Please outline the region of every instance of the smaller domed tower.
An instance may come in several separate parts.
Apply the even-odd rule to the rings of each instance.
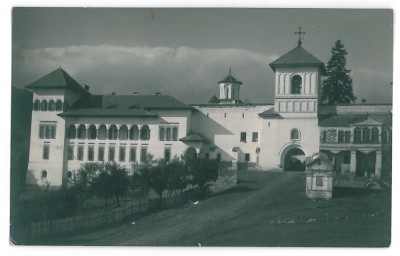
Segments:
[[[231,73],[231,68],[229,68],[229,75],[227,76],[222,80],[218,82],[219,86],[219,102],[223,104],[236,104],[241,102],[239,98],[240,92],[240,87],[242,83],[242,82],[233,77]]]

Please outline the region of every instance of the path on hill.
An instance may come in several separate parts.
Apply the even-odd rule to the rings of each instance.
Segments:
[[[60,244],[89,245],[158,245],[197,246],[198,242],[205,246],[382,246],[388,243],[390,235],[390,196],[384,193],[351,195],[334,199],[329,201],[315,201],[305,198],[305,173],[270,173],[254,172],[240,172],[238,186],[200,202],[196,205],[190,204],[160,212],[135,220],[135,224],[129,224],[62,239],[53,243]]]

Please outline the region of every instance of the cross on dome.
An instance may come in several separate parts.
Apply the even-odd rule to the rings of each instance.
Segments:
[[[294,33],[295,35],[299,35],[298,46],[301,46],[302,42],[301,39],[301,35],[305,34],[306,32],[305,31],[301,31],[301,25],[299,28],[299,31]]]

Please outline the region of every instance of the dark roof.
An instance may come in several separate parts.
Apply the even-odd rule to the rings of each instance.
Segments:
[[[386,114],[384,115],[359,114],[350,114],[348,115],[339,115],[333,116],[323,119],[319,121],[319,126],[322,127],[348,127],[354,124],[367,120],[369,117],[383,124],[387,124],[390,125],[391,123],[391,115]]]
[[[147,110],[156,109],[191,109],[191,107],[180,101],[170,96],[166,95],[92,95],[85,97],[83,97],[71,106],[71,110],[73,109],[90,108],[98,108],[105,109],[110,108],[119,109],[142,108]]]
[[[181,102],[170,96],[164,95],[89,95],[81,98],[66,111],[58,115],[63,116],[130,116],[153,117],[159,116],[155,113],[151,112],[151,110],[161,109],[172,110],[185,110],[193,108]]]
[[[218,82],[218,84],[223,83],[236,83],[240,85],[242,84],[242,82],[238,80],[234,77],[231,74],[231,73],[222,80]]]
[[[179,140],[183,142],[204,142],[206,143],[210,141],[203,135],[199,133],[190,131],[188,135],[180,139]]]
[[[275,73],[275,67],[286,66],[319,66],[321,69],[323,74],[327,73],[326,72],[325,66],[323,62],[318,59],[310,53],[300,46],[298,46],[285,54],[271,63],[270,62],[270,67],[272,68]]]
[[[84,108],[82,109],[67,111],[59,114],[59,116],[86,116],[109,117],[157,117],[158,115],[149,111],[145,110],[141,108],[121,109],[109,108],[103,109],[105,108]]]
[[[61,68],[61,67],[57,69],[39,79],[32,83],[24,87],[31,89],[60,89],[64,88],[72,90],[77,91],[84,94],[85,95],[90,95],[90,93],[81,85],[75,80],[66,72]]]
[[[270,109],[265,111],[261,113],[259,113],[259,116],[263,118],[270,119],[283,119],[283,117],[278,113],[274,111],[274,108],[272,108]]]
[[[212,104],[216,104],[220,103],[220,101],[215,95],[213,96],[212,96],[208,102],[208,103]]]

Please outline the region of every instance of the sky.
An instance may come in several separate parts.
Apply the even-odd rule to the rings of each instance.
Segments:
[[[393,47],[393,10],[361,9],[252,9],[231,8],[219,9],[113,8],[14,8],[12,12],[12,85],[22,87],[61,67],[80,83],[89,85],[92,94],[109,94],[114,91],[117,95],[134,93],[151,94],[159,92],[173,96],[188,104],[206,103],[214,94],[218,95],[217,83],[227,75],[231,66],[233,75],[242,82],[240,99],[255,103],[272,103],[274,95],[274,74],[268,64],[297,46],[298,37],[294,33],[300,25],[306,33],[302,38],[304,48],[326,64],[331,56],[331,50],[336,40],[340,39],[347,50],[347,68],[351,70],[354,92],[360,103],[363,98],[369,103],[392,103]]]

